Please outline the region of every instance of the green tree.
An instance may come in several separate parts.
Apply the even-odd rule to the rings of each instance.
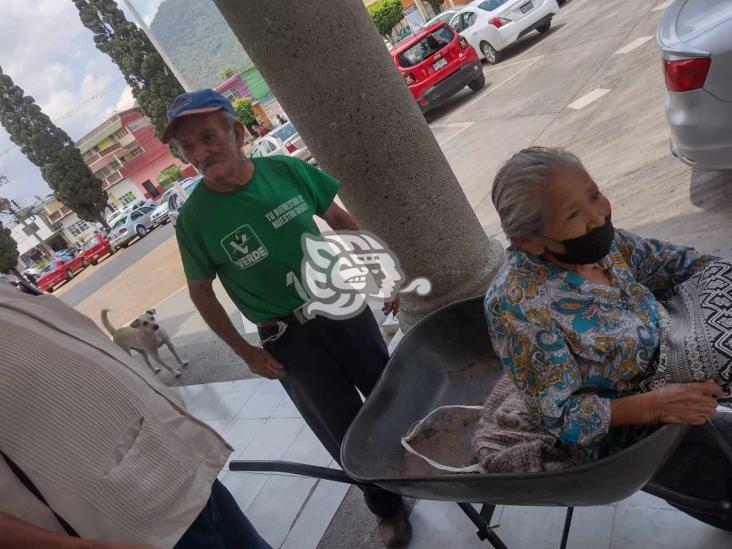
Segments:
[[[181,169],[179,165],[175,164],[168,167],[161,171],[157,177],[157,180],[159,184],[166,188],[176,181],[178,181],[181,177]]]
[[[40,168],[43,177],[59,200],[85,220],[105,223],[102,213],[107,203],[107,195],[103,190],[99,179],[95,177],[84,162],[79,151],[64,130],[56,126],[35,102],[33,98],[25,95],[22,89],[14,84],[11,78],[3,73],[0,66],[0,123],[8,133],[11,139],[31,162]]]
[[[93,32],[96,47],[111,58],[119,68],[131,89],[132,93],[138,104],[154,125],[157,137],[161,138],[167,123],[166,111],[175,98],[184,91],[182,87],[142,30],[126,19],[114,0],[72,0],[77,8],[82,24]]]
[[[244,97],[234,100],[232,104],[237,116],[245,126],[249,127],[249,125],[256,121],[256,118],[251,101],[247,98]]]
[[[16,268],[19,255],[17,244],[11,236],[11,231],[3,226],[2,222],[0,222],[0,273],[12,273],[17,274]]]
[[[382,0],[371,5],[367,8],[369,13],[375,24],[379,33],[387,38],[391,30],[404,18],[401,0]]]
[[[240,70],[232,67],[227,67],[217,73],[222,81],[227,79],[235,75],[240,73]]]

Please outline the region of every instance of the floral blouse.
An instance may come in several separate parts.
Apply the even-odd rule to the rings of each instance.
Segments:
[[[651,373],[659,345],[657,295],[685,280],[712,258],[700,254],[692,248],[641,237],[617,228],[611,251],[601,262],[611,286],[595,283],[525,252],[510,247],[505,262],[494,279],[486,295],[484,307],[492,342],[507,374],[525,394],[529,411],[542,427],[568,443],[583,445],[596,442],[608,432],[610,424],[610,399],[626,395],[635,389],[646,373]]]

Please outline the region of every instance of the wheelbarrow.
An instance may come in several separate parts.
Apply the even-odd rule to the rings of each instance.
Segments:
[[[231,461],[230,471],[261,471],[282,472],[359,485],[376,485],[388,491],[415,498],[456,502],[478,528],[477,535],[497,548],[506,548],[490,522],[496,505],[529,506],[561,506],[567,509],[560,547],[566,547],[574,507],[612,504],[626,498],[640,489],[664,499],[684,512],[716,526],[732,530],[732,507],[726,496],[712,499],[677,490],[677,486],[655,479],[690,431],[689,427],[681,425],[664,425],[631,446],[594,462],[558,471],[522,474],[450,473],[434,468],[405,450],[400,441],[411,425],[437,407],[445,405],[481,405],[504,371],[488,337],[481,298],[470,298],[443,307],[418,322],[401,340],[389,361],[383,375],[350,427],[341,447],[341,470],[282,461]],[[726,438],[709,423],[707,439],[721,457],[715,464],[724,476],[732,467],[732,452]],[[470,455],[470,439],[459,441],[465,456]],[[473,506],[482,503],[480,512]],[[676,470],[666,476],[676,477]]]

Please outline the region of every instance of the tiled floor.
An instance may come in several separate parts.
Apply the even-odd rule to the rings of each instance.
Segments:
[[[177,388],[190,412],[211,425],[235,448],[233,459],[264,460],[282,460],[333,467],[337,466],[304,422],[278,382],[258,379]],[[292,549],[315,549],[347,491],[348,485],[289,475],[231,472],[226,467],[219,476],[265,539],[275,548]],[[706,525],[674,509],[658,498],[641,492],[614,505],[576,509],[567,547],[577,549],[719,549],[732,547],[732,534]],[[413,549],[465,549],[490,547],[475,536],[475,528],[455,503],[418,501],[411,516],[414,528]],[[499,506],[491,523],[500,525],[497,532],[510,549],[555,549],[560,545],[565,509],[546,507],[511,507]]]

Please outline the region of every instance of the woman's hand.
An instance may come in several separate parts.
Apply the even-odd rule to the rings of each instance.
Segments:
[[[717,383],[711,380],[701,383],[670,384],[648,393],[653,396],[653,412],[657,421],[663,423],[672,423],[698,425],[703,424],[707,418],[716,415],[717,402],[715,397],[723,396],[723,390]]]

